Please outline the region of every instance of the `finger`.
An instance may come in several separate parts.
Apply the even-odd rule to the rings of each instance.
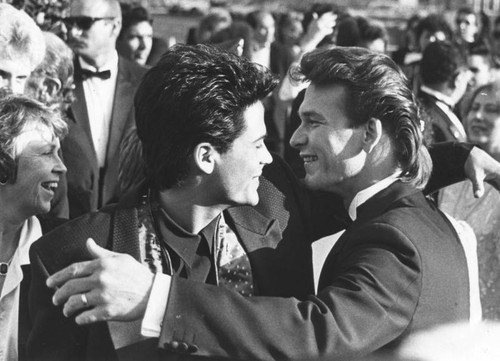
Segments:
[[[89,309],[81,313],[75,317],[75,322],[79,325],[86,325],[102,321],[106,321],[110,319],[109,313],[104,306],[98,306]]]
[[[82,311],[92,308],[91,299],[91,293],[80,293],[71,296],[65,303],[63,309],[63,313],[66,317],[70,317],[75,314]],[[87,300],[87,303],[83,302]]]
[[[72,296],[81,294],[86,293],[94,287],[94,282],[88,277],[83,278],[79,278],[70,280],[57,289],[53,296],[52,301],[56,306],[61,305],[67,302]]]
[[[92,238],[88,238],[86,242],[86,245],[88,250],[91,254],[94,259],[103,258],[116,255],[116,253],[106,249],[96,244],[95,242]]]
[[[93,272],[95,267],[92,261],[84,261],[75,263],[57,272],[52,275],[47,279],[46,284],[49,288],[56,288],[61,286],[68,281],[75,278],[87,277],[89,275]]]
[[[483,178],[481,177],[477,177],[477,174],[476,177],[472,180],[472,184],[474,196],[475,198],[479,198],[483,196],[484,192],[484,185]]]

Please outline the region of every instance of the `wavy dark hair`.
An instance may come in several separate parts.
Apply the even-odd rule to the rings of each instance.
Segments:
[[[188,174],[188,160],[197,144],[207,142],[213,145],[219,152],[223,153],[229,150],[233,142],[245,129],[243,114],[246,109],[268,95],[278,82],[268,70],[243,58],[209,45],[197,45],[193,46],[180,44],[172,47],[164,54],[157,65],[148,71],[139,87],[135,98],[136,120],[138,135],[142,143],[147,175],[152,184],[160,190],[181,184]]]
[[[373,118],[380,119],[383,128],[393,141],[397,160],[402,171],[401,180],[411,183],[420,188],[424,187],[428,180],[432,169],[432,163],[427,150],[424,146],[421,129],[421,120],[415,98],[408,85],[407,79],[398,66],[388,56],[357,47],[338,47],[327,49],[317,49],[305,55],[302,59],[299,67],[292,71],[291,76],[297,80],[307,80],[319,86],[337,84],[343,86],[346,91],[346,101],[345,110],[354,127],[364,124]]]

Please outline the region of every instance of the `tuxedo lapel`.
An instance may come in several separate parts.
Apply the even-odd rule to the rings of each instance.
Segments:
[[[71,111],[73,115],[72,119],[70,121],[74,122],[76,126],[82,129],[86,137],[87,154],[91,154],[97,165],[97,157],[93,143],[88,112],[86,102],[85,95],[81,78],[81,67],[77,58],[76,57],[74,61],[75,75],[75,84],[74,95],[76,100],[72,102],[71,107]]]
[[[235,207],[227,210],[226,212],[229,217],[228,224],[235,229],[232,230],[237,234],[239,239],[247,253],[264,248],[276,248],[282,238],[282,234],[278,223],[276,220],[267,218],[251,207]]]
[[[131,75],[126,63],[119,57],[116,85],[113,104],[112,115],[107,155],[107,165],[114,161],[116,155],[120,148],[120,143],[125,129],[128,121],[132,115],[129,113],[132,108],[130,105],[133,101],[135,91],[134,86],[131,81]]]

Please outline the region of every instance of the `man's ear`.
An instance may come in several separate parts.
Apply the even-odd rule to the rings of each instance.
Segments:
[[[382,124],[380,120],[376,118],[370,118],[368,122],[364,125],[365,129],[364,137],[363,142],[363,149],[366,153],[370,153],[374,148],[380,141],[383,132],[382,128]]]
[[[206,174],[210,174],[214,171],[215,167],[216,158],[218,155],[218,153],[213,146],[209,143],[199,143],[195,148],[193,154],[194,162],[196,167],[201,171]]]
[[[114,35],[115,39],[117,39],[120,33],[122,26],[122,21],[120,18],[116,18],[113,20],[113,24],[112,33]]]

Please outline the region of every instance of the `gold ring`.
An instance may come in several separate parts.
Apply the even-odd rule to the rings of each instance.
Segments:
[[[87,307],[88,305],[88,301],[86,296],[87,295],[82,293],[81,296],[81,300],[84,306]]]

